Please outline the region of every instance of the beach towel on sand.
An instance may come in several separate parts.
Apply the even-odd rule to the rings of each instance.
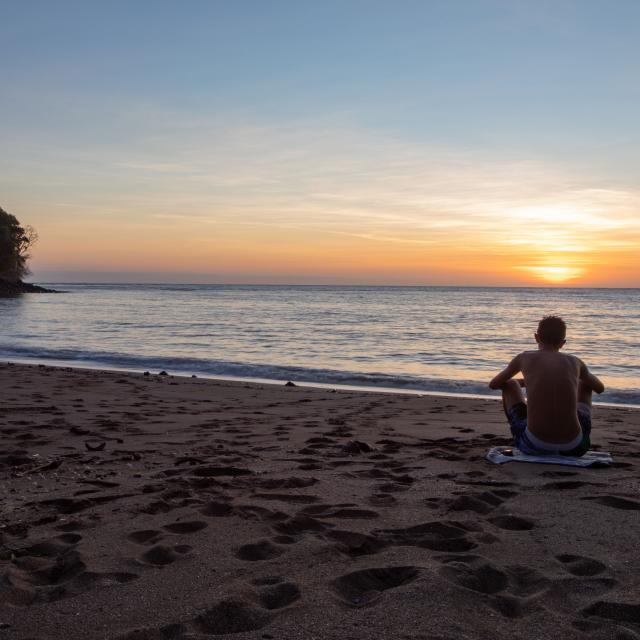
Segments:
[[[581,457],[575,457],[549,454],[537,455],[525,454],[514,447],[498,446],[490,449],[485,456],[487,460],[495,464],[503,464],[509,462],[522,462],[563,465],[582,467],[610,466],[613,460],[609,452],[589,451]],[[502,452],[511,452],[511,455],[506,455]]]

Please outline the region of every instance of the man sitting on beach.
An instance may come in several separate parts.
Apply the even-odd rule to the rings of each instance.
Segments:
[[[547,316],[540,321],[535,338],[539,349],[520,353],[514,357],[507,367],[490,381],[489,388],[502,390],[503,405],[516,445],[525,454],[554,454],[581,456],[589,450],[590,446],[592,392],[600,393],[604,392],[604,385],[578,357],[560,352],[565,343],[566,325],[562,318],[555,316]],[[519,372],[523,372],[524,380],[511,379]],[[527,387],[527,401],[526,402],[520,387]]]

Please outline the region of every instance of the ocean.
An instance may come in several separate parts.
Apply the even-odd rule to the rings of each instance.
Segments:
[[[486,383],[519,351],[535,348],[533,336],[539,318],[550,313],[563,315],[569,325],[566,351],[580,356],[608,387],[598,402],[640,405],[640,289],[497,288],[348,286],[303,286],[64,284],[46,284],[66,292],[58,294],[32,294],[0,299],[0,360],[58,364],[217,377],[266,380],[431,392],[493,395]]]

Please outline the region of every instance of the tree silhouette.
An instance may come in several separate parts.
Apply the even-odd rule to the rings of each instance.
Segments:
[[[20,282],[29,272],[27,265],[29,257],[28,251],[37,239],[37,234],[31,226],[21,226],[16,217],[0,208],[0,279],[9,282]]]

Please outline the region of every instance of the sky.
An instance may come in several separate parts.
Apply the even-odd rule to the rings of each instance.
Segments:
[[[0,206],[39,231],[30,264],[36,281],[271,283],[640,287],[640,3],[636,0],[351,0],[126,1],[25,1],[0,4]]]

